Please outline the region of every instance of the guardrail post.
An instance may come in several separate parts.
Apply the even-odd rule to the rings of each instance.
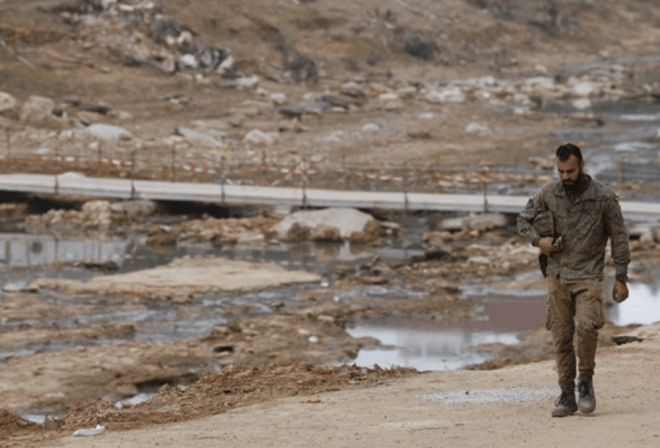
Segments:
[[[266,150],[262,148],[261,163],[262,181],[262,185],[269,185],[270,182],[269,177],[269,168],[267,162]]]
[[[221,202],[224,203],[225,201],[225,178],[226,174],[225,165],[225,158],[224,154],[220,154],[218,157],[218,162],[220,166],[220,178],[221,198]]]
[[[5,129],[6,147],[7,161],[9,162],[11,158],[11,132],[9,129]]]
[[[404,162],[403,174],[402,179],[402,184],[404,199],[404,211],[407,215],[409,210],[408,189],[407,183],[408,179],[408,175],[407,162]]]
[[[136,191],[134,182],[135,178],[135,160],[136,150],[132,150],[134,151],[131,151],[131,195],[130,197],[133,201],[136,197]]]
[[[346,155],[345,151],[342,151],[342,162],[343,184],[343,188],[345,191],[348,187],[347,182],[348,182],[347,178],[346,163]]]
[[[176,182],[176,142],[172,142],[171,155],[171,178],[172,182]]]
[[[302,182],[302,210],[306,209],[307,205],[307,199],[306,192],[308,180],[308,164],[305,157],[303,158],[300,165],[301,178]]]
[[[96,142],[98,146],[97,150],[98,154],[98,164],[99,172],[100,174],[103,168],[102,159],[102,148],[103,144],[101,140],[99,139],[98,138]]]
[[[489,172],[489,168],[485,167],[481,178],[480,178],[483,188],[483,195],[484,213],[488,213],[489,211],[488,199],[487,195],[488,185],[487,176]]]

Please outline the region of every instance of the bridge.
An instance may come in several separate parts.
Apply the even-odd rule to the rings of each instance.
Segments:
[[[195,183],[87,177],[79,174],[44,175],[38,174],[0,174],[0,191],[45,194],[77,195],[97,198],[118,199],[146,199],[158,201],[179,201],[224,204],[237,206],[242,205],[255,205],[279,207],[311,207],[315,208],[344,207],[367,209],[418,211],[493,212],[516,214],[520,212],[528,200],[527,196],[511,196],[475,194],[452,194],[358,191],[229,185],[217,183]],[[657,222],[660,218],[660,203],[622,201],[621,206],[626,219],[635,222]]]

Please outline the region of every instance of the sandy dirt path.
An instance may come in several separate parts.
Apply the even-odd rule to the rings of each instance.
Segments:
[[[348,446],[409,447],[509,447],[516,446],[539,447],[575,446],[584,447],[657,447],[660,442],[660,391],[657,372],[660,367],[660,324],[636,329],[632,334],[645,340],[602,349],[599,354],[595,382],[598,404],[596,412],[588,416],[579,414],[563,419],[554,419],[549,416],[557,390],[553,361],[546,361],[491,371],[430,372],[410,378],[394,380],[382,387],[325,393],[319,396],[289,398],[238,409],[219,415],[198,420],[125,432],[107,432],[93,438],[71,436],[47,443],[43,447],[73,448],[84,447],[108,448],[121,446],[162,447],[194,446],[199,448],[223,446],[256,448],[265,447],[305,447],[344,448]]]

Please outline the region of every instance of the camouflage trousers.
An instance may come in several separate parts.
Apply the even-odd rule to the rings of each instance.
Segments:
[[[570,282],[563,282],[549,275],[548,280],[548,292],[545,322],[546,327],[552,334],[558,374],[559,386],[564,390],[573,390],[577,369],[581,377],[591,378],[594,373],[596,352],[598,341],[598,331],[604,324],[604,317],[602,299],[603,280],[590,280]]]

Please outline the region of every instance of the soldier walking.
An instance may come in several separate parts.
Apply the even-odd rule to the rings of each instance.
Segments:
[[[615,301],[621,302],[628,297],[627,270],[630,259],[628,237],[617,196],[612,190],[583,172],[584,163],[580,147],[567,142],[556,149],[556,164],[560,179],[544,186],[528,203],[517,219],[518,232],[539,249],[542,271],[547,280],[548,290],[545,326],[552,334],[561,393],[552,412],[553,417],[570,416],[578,410],[590,414],[597,407],[593,381],[598,334],[605,321],[602,303],[605,251],[608,240],[611,240],[611,252],[615,268],[616,279],[612,293]],[[577,373],[578,401],[575,397],[575,382]]]

